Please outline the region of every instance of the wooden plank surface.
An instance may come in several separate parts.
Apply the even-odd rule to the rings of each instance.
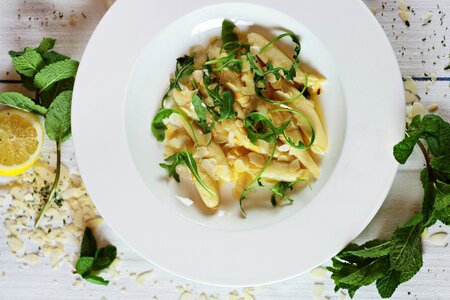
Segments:
[[[118,279],[107,288],[88,284],[76,287],[76,276],[72,274],[72,261],[53,271],[48,261],[44,260],[36,266],[27,267],[10,253],[3,225],[7,217],[8,206],[0,204],[0,299],[179,299],[200,299],[201,294],[216,296],[221,299],[231,299],[235,289],[202,285],[175,276],[153,266],[132,250],[105,224],[101,229],[103,237],[118,247],[121,261],[117,267],[119,272]],[[424,104],[439,103],[438,113],[450,119],[449,85],[450,72],[443,69],[450,62],[450,47],[447,43],[450,12],[450,0],[411,0],[407,1],[414,13],[410,14],[411,27],[406,27],[398,15],[398,1],[365,0],[366,5],[376,12],[376,16],[391,42],[399,63],[403,76],[414,76],[418,85],[418,93]],[[12,70],[8,50],[19,50],[28,45],[35,45],[45,36],[57,37],[56,49],[79,60],[93,30],[107,9],[108,1],[98,0],[38,0],[0,0],[0,91],[21,91],[21,85],[13,82],[19,78]],[[415,154],[411,162],[401,167],[385,203],[375,218],[362,234],[360,240],[381,236],[388,236],[393,229],[409,217],[408,213],[418,207],[422,196],[422,191],[418,177],[418,170],[424,165],[419,155]],[[450,295],[450,285],[448,281],[450,270],[449,247],[434,246],[426,239],[424,250],[424,265],[420,273],[409,282],[401,286],[392,299],[448,299]],[[308,273],[280,283],[255,288],[251,293],[255,299],[313,299],[314,289],[324,288],[323,297],[330,299],[341,299],[342,295],[334,292],[331,279],[315,280]],[[64,144],[63,161],[76,171],[76,163],[71,142]],[[376,289],[372,285],[357,292],[357,299],[379,299]],[[138,287],[133,275],[152,270],[149,283]],[[428,10],[434,12],[430,23],[423,27],[423,19]],[[53,154],[53,145],[47,141],[42,156]],[[78,246],[67,244],[64,250],[75,255]],[[430,233],[449,230],[437,225],[430,229]],[[244,299],[252,299],[240,289],[235,290]],[[437,75],[437,82],[431,83],[431,75],[434,71]],[[346,12],[339,12],[345,19]]]

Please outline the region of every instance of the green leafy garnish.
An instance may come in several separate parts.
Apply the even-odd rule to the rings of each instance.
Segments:
[[[70,78],[75,77],[78,68],[79,62],[69,59],[65,60],[56,62],[49,65],[44,68],[38,73],[35,75],[34,82],[35,86],[40,89],[40,93],[48,89],[58,82],[62,80]]]
[[[70,117],[71,107],[72,91],[74,80],[79,63],[55,51],[50,51],[55,45],[55,39],[49,38],[44,38],[37,48],[26,48],[22,51],[8,51],[11,57],[16,71],[21,77],[22,83],[28,90],[36,92],[36,98],[32,99],[16,92],[6,92],[0,93],[0,104],[29,112],[35,112],[45,117],[45,129],[46,133],[50,139],[56,142],[57,158],[55,179],[52,185],[47,199],[43,208],[38,215],[35,222],[36,227],[46,211],[53,202],[57,192],[59,182],[61,163],[61,144],[67,140],[71,134]]]
[[[299,64],[299,60],[298,59],[301,49],[301,45],[298,36],[291,32],[287,32],[277,36],[268,42],[260,51],[261,55],[263,53],[269,48],[277,41],[285,37],[290,37],[292,41],[295,45],[293,56],[294,61],[289,70],[283,70],[287,80],[291,80],[295,78],[296,74],[296,68],[297,68]]]
[[[260,180],[263,173],[267,169],[271,162],[275,153],[277,137],[283,132],[290,123],[290,121],[285,122],[281,126],[277,127],[266,116],[261,113],[257,112],[253,112],[246,116],[244,121],[244,125],[247,131],[247,135],[250,141],[255,145],[258,139],[263,140],[269,142],[272,146],[272,150],[270,154],[268,159],[259,173],[246,187],[241,194],[240,199],[240,209],[244,216],[246,216],[245,210],[243,206],[243,202],[245,198],[247,193],[251,190],[259,186],[263,186]]]
[[[108,285],[109,281],[104,279],[98,275],[98,272],[109,267],[116,258],[117,254],[117,250],[115,246],[109,245],[97,250],[97,243],[92,233],[91,229],[87,227],[84,233],[81,245],[80,253],[80,257],[75,265],[76,273],[80,274],[84,279],[92,283],[102,285]]]
[[[181,89],[180,85],[179,84],[179,80],[184,77],[191,75],[195,69],[194,64],[194,60],[193,56],[189,56],[185,55],[186,56],[180,57],[177,60],[175,71],[175,78],[170,80],[170,84],[168,89],[162,98],[161,107],[164,107],[164,101],[168,96],[171,91],[175,88],[177,89]]]
[[[197,140],[195,132],[193,128],[186,115],[181,111],[177,109],[167,108],[163,108],[158,111],[153,120],[151,126],[151,130],[154,136],[157,140],[157,141],[161,142],[165,140],[165,131],[168,129],[163,120],[168,118],[174,113],[179,115],[183,118],[190,128],[192,132],[194,139],[195,144],[197,144]]]
[[[44,61],[42,57],[36,49],[26,48],[23,54],[12,57],[13,62],[16,72],[27,77],[32,77],[41,70],[44,66]]]
[[[206,133],[210,133],[214,126],[214,122],[212,125],[208,125],[207,119],[207,113],[208,111],[206,106],[198,95],[193,95],[192,100],[192,102],[193,106],[198,118],[199,119],[195,121],[197,125],[199,125],[203,133],[208,134]]]
[[[239,46],[234,42],[238,42],[238,37],[234,30],[236,26],[232,21],[225,19],[224,19],[222,23],[221,40],[222,38],[223,47],[225,50],[230,51],[236,50]]]
[[[287,137],[284,131],[282,133],[284,137],[290,146],[296,149],[303,150],[309,149],[313,144],[315,140],[315,132],[314,128],[308,118],[298,111],[286,106],[272,111],[270,112],[277,112],[284,111],[293,113],[301,117],[307,123],[311,130],[311,138],[310,143],[306,146],[300,139],[296,145],[291,139]]]
[[[60,178],[61,164],[61,144],[70,138],[71,132],[71,107],[72,91],[65,91],[57,96],[49,108],[45,118],[45,129],[47,134],[50,139],[56,142],[57,154],[57,159],[55,179],[51,187],[49,195],[42,210],[40,212],[35,222],[35,226],[37,226],[43,216],[52,203],[57,193]]]
[[[212,99],[215,108],[219,109],[219,113],[218,120],[227,119],[233,119],[237,116],[233,106],[235,100],[232,92],[227,90],[223,92],[220,91],[220,85],[218,84],[212,89],[209,88],[210,84],[212,84],[213,80],[211,76],[208,76],[205,71],[203,77],[204,84],[208,94]]]
[[[173,177],[177,182],[180,182],[180,177],[176,170],[176,166],[184,164],[189,169],[199,184],[210,194],[215,195],[215,193],[209,189],[203,181],[198,172],[197,165],[191,153],[185,151],[177,153],[170,156],[165,159],[165,163],[161,163],[160,166],[168,171],[169,177]]]
[[[415,116],[406,131],[405,138],[395,146],[393,150],[394,156],[399,163],[405,163],[417,144],[425,159],[426,167],[421,171],[420,176],[424,192],[422,211],[413,216],[407,223],[396,229],[390,240],[381,241],[377,240],[370,241],[362,245],[350,244],[332,259],[333,266],[326,268],[333,273],[331,277],[336,285],[335,290],[347,289],[351,298],[361,286],[376,282],[376,286],[381,297],[390,298],[400,284],[409,280],[419,271],[423,264],[421,235],[424,229],[431,226],[438,220],[450,226],[450,166],[449,161],[450,141],[450,124],[437,115],[427,115],[423,117]],[[353,274],[365,275],[358,277]]]
[[[22,110],[28,112],[35,112],[41,115],[46,115],[47,109],[35,103],[31,98],[27,97],[22,94],[15,92],[0,92],[0,105],[6,105],[10,107]]]
[[[281,181],[277,183],[269,189],[272,191],[271,202],[274,207],[277,205],[277,197],[282,200],[286,200],[290,202],[291,203],[293,203],[293,199],[288,196],[287,192],[293,189],[294,185],[299,182],[304,180],[305,179],[298,178],[298,179],[292,182]]]

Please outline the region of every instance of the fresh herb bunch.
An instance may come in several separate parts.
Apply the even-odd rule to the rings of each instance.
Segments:
[[[97,248],[97,243],[91,229],[87,227],[84,233],[81,245],[80,253],[80,257],[76,263],[75,270],[76,268],[76,273],[80,274],[82,278],[92,283],[100,285],[108,285],[109,281],[98,275],[99,272],[109,267],[116,258],[117,254],[117,250],[115,246],[111,245],[108,245],[100,249]]]
[[[405,138],[393,148],[394,158],[402,165],[406,162],[417,144],[425,159],[426,166],[421,172],[420,176],[424,191],[422,210],[414,215],[407,223],[397,228],[390,240],[372,240],[362,245],[358,245],[353,243],[349,245],[332,259],[332,267],[326,268],[332,273],[331,277],[335,283],[335,290],[346,289],[351,298],[360,287],[376,282],[376,286],[381,297],[389,299],[400,284],[410,280],[420,269],[423,265],[421,235],[424,230],[439,221],[450,226],[450,124],[438,116],[429,114],[423,117],[419,116],[414,117],[406,132]]]
[[[293,80],[296,75],[296,70],[300,63],[299,58],[301,47],[299,39],[295,34],[288,32],[279,35],[272,39],[256,54],[252,55],[250,51],[250,45],[240,42],[235,30],[236,26],[231,20],[223,20],[221,33],[222,43],[221,51],[226,51],[225,55],[213,60],[207,60],[203,66],[199,69],[203,71],[203,84],[208,95],[213,103],[209,107],[199,93],[192,95],[192,103],[197,119],[191,123],[183,112],[177,108],[164,108],[164,103],[173,89],[182,90],[181,80],[189,76],[195,71],[193,56],[185,56],[177,59],[174,78],[170,80],[169,87],[163,98],[161,107],[152,121],[151,130],[158,142],[164,141],[167,128],[164,122],[173,113],[180,115],[188,125],[193,134],[194,141],[196,147],[198,143],[193,126],[197,126],[203,134],[212,134],[216,122],[227,119],[234,119],[238,116],[234,108],[235,99],[233,93],[229,90],[218,80],[220,71],[226,68],[232,71],[241,72],[244,62],[241,58],[246,58],[250,65],[250,69],[254,76],[254,82],[255,92],[258,98],[275,106],[269,113],[288,112],[301,117],[311,129],[311,138],[309,144],[305,145],[301,140],[295,143],[286,135],[285,130],[292,124],[290,119],[277,128],[269,116],[256,112],[252,112],[245,117],[245,126],[248,138],[255,145],[259,139],[271,143],[272,149],[266,162],[259,173],[243,191],[240,198],[240,205],[242,213],[246,215],[243,205],[243,201],[249,191],[258,187],[265,187],[272,191],[271,203],[275,206],[277,198],[292,202],[287,193],[298,182],[304,180],[299,178],[293,182],[278,182],[271,186],[266,186],[261,182],[261,177],[272,161],[276,149],[278,137],[282,137],[291,147],[301,150],[308,150],[315,141],[315,133],[310,121],[300,112],[284,104],[298,100],[307,93],[308,78],[305,73],[305,83],[300,87],[298,95],[285,101],[277,101],[267,98],[264,94],[267,84],[266,77],[271,74],[279,81],[283,75],[286,80]],[[263,53],[278,41],[288,36],[295,45],[293,56],[293,65],[288,69],[275,67],[269,63],[265,64],[258,55]],[[168,157],[160,166],[168,170],[169,174],[179,181],[179,177],[175,170],[177,165],[184,164],[188,167],[196,179],[205,190],[209,191],[199,175],[195,161],[191,153],[185,151]],[[193,88],[198,89],[196,82],[190,82]]]
[[[15,92],[4,92],[0,93],[0,104],[5,105],[28,112],[34,112],[45,117],[45,128],[47,136],[52,140],[56,142],[57,159],[55,179],[52,185],[44,206],[37,217],[34,225],[37,226],[45,213],[54,200],[57,195],[61,166],[61,144],[70,138],[71,132],[71,109],[72,91],[77,70],[79,63],[72,59],[53,50],[56,40],[51,38],[44,38],[37,48],[26,48],[22,51],[10,51],[9,53],[16,71],[20,76],[24,87],[28,90],[35,93],[34,99],[28,97],[22,94]]]

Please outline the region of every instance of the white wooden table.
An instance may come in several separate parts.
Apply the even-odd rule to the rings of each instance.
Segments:
[[[54,271],[46,259],[42,259],[39,264],[27,267],[16,257],[12,255],[7,243],[7,235],[4,229],[8,206],[0,206],[0,299],[208,299],[238,299],[238,294],[245,299],[310,299],[316,297],[330,299],[344,299],[344,294],[332,292],[334,286],[330,278],[314,279],[308,273],[284,282],[248,290],[208,286],[185,280],[154,267],[131,249],[105,225],[101,227],[103,237],[118,247],[120,259],[113,283],[106,287],[80,283],[72,272],[72,263],[65,263]],[[449,34],[450,0],[408,0],[407,4],[411,7],[410,18],[411,27],[407,27],[398,15],[398,1],[363,0],[373,11],[391,41],[402,71],[403,76],[412,76],[417,83],[418,93],[424,106],[433,103],[439,104],[438,114],[450,121],[450,98],[449,93],[450,71],[444,71],[444,67],[450,63],[450,38]],[[106,11],[109,1],[99,0],[0,0],[0,91],[22,91],[17,76],[13,71],[7,52],[11,49],[18,50],[30,45],[36,45],[45,35],[57,38],[57,50],[79,60],[86,44],[97,23]],[[388,237],[396,226],[403,223],[420,205],[422,193],[418,172],[424,164],[419,154],[415,153],[412,160],[400,169],[388,197],[378,214],[361,236],[360,240],[376,237]],[[450,299],[450,285],[448,281],[450,273],[450,247],[433,245],[426,237],[424,243],[424,266],[418,275],[398,289],[394,295],[393,299]],[[71,144],[67,142],[63,149],[64,162],[72,169],[77,169]],[[357,294],[356,299],[378,299],[374,285],[360,289]],[[143,285],[138,285],[132,273],[140,274],[147,271],[153,271]],[[447,232],[448,228],[437,224],[429,232]],[[52,144],[46,143],[42,156],[53,152]],[[424,17],[428,11],[432,12],[431,22],[423,26]],[[67,246],[66,251],[76,253],[79,249]],[[436,82],[432,82],[432,73],[437,74]],[[344,17],[348,12],[338,12]]]

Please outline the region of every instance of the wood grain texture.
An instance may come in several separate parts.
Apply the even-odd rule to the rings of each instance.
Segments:
[[[121,260],[119,265],[120,277],[118,282],[105,288],[89,284],[76,289],[73,285],[75,279],[70,264],[64,264],[59,270],[52,270],[47,260],[26,269],[10,252],[6,243],[7,238],[2,224],[0,226],[0,299],[104,299],[148,299],[171,300],[180,298],[179,285],[192,291],[192,298],[187,293],[183,299],[196,299],[202,294],[217,296],[226,300],[234,289],[202,285],[175,276],[153,266],[132,250],[106,225],[101,228],[104,238],[117,246]],[[403,75],[423,78],[418,83],[419,94],[425,106],[434,102],[440,105],[438,113],[449,120],[450,114],[449,81],[450,71],[444,71],[444,67],[450,62],[450,45],[445,45],[444,36],[449,39],[450,0],[407,0],[414,12],[410,16],[411,27],[407,28],[398,15],[397,1],[364,0],[368,7],[376,11],[376,16],[391,42]],[[7,52],[11,49],[20,50],[25,46],[37,44],[45,36],[57,37],[56,49],[76,59],[80,59],[87,42],[96,25],[107,9],[106,1],[100,0],[26,0],[0,0],[0,80],[15,80],[19,77],[13,72]],[[404,222],[420,204],[422,193],[417,171],[424,165],[420,155],[415,153],[409,163],[401,167],[385,203],[371,223],[357,240],[390,235],[396,226]],[[420,273],[397,290],[392,299],[449,299],[450,285],[448,281],[450,270],[450,247],[435,247],[425,240],[424,255],[424,265]],[[284,282],[256,288],[253,293],[256,299],[312,299],[315,281],[308,273]],[[142,272],[153,269],[152,279],[148,285],[138,287],[129,274]],[[63,148],[63,162],[76,171],[76,160],[70,140]],[[379,299],[378,295],[373,285],[359,290],[355,299]],[[333,292],[333,283],[329,278],[323,282],[325,295],[331,299],[340,299],[341,295]],[[10,83],[0,83],[0,91],[22,91],[20,84]],[[53,145],[46,140],[43,155],[50,155],[54,152]],[[434,13],[430,24],[423,26],[423,19],[428,10]],[[434,71],[441,80],[430,85],[429,76]],[[0,223],[4,221],[8,207],[0,207]],[[429,232],[448,231],[447,228],[436,225]],[[67,251],[77,252],[76,248],[67,246]],[[291,255],[293,260],[300,253],[279,255]],[[350,12],[342,12],[343,19]],[[242,295],[242,289],[237,289],[238,294]],[[441,23],[440,17],[447,12]]]

